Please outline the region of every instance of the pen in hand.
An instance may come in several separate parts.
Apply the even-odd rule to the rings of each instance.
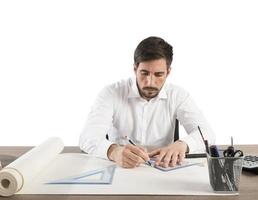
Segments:
[[[129,143],[135,146],[137,146],[131,139],[126,136],[124,137],[127,139]],[[146,164],[150,165],[148,166],[153,166],[151,162],[150,161],[149,159],[147,162],[146,160]]]
[[[126,138],[127,138],[129,143],[135,146],[137,145],[130,139],[129,140],[127,136]]]

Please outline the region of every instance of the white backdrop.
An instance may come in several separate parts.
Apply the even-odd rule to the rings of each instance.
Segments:
[[[140,0],[129,0],[125,1],[117,0],[103,0],[81,1],[69,0],[15,1],[0,1],[0,145],[36,145],[50,136],[58,136],[64,139],[65,145],[77,145],[80,132],[93,102],[100,89],[106,85],[133,75],[133,52],[137,44],[143,39],[149,36],[160,36],[173,45],[174,49],[174,60],[172,64],[173,71],[168,81],[180,85],[190,92],[192,96],[205,115],[217,135],[217,144],[225,144],[230,142],[230,136],[234,137],[235,143],[258,143],[257,119],[258,107],[257,85],[258,49],[258,30],[257,26],[258,8],[256,1],[219,0],[215,1],[201,0],[190,1]]]

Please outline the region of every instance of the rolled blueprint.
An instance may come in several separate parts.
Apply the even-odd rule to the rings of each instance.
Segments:
[[[0,196],[10,196],[21,190],[24,185],[29,182],[43,169],[48,166],[55,157],[63,150],[64,146],[62,140],[59,138],[54,137],[48,139],[37,147],[35,147],[4,168],[0,172]]]

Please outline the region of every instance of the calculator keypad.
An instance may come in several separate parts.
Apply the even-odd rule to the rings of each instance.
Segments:
[[[248,155],[244,157],[243,168],[253,169],[254,168],[258,168],[258,156],[257,156]]]

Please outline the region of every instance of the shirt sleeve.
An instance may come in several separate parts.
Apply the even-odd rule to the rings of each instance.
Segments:
[[[215,142],[215,135],[212,130],[210,126],[204,116],[190,96],[185,90],[182,94],[177,97],[177,101],[178,103],[176,112],[176,116],[180,123],[184,128],[188,134],[186,137],[179,139],[183,141],[188,145],[190,154],[191,153],[198,152],[203,152],[205,151],[205,147],[204,142],[202,138],[198,129],[198,125],[199,126],[202,132],[204,139],[208,141],[209,145],[214,144]]]
[[[106,139],[106,135],[112,126],[113,113],[115,101],[115,95],[113,88],[109,86],[103,89],[100,93],[95,101],[94,105],[92,107],[85,125],[80,135],[79,142],[80,149],[85,152],[93,155],[97,157],[104,158],[108,159],[107,154],[108,149],[113,143]]]

